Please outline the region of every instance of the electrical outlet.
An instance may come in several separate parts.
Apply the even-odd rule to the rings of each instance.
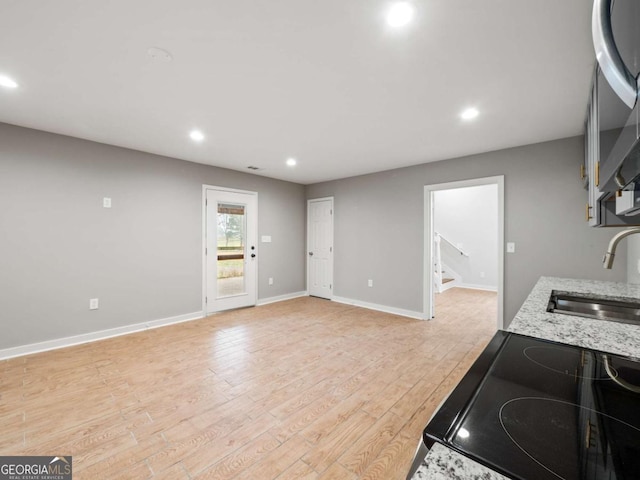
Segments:
[[[485,272],[480,272],[479,274],[480,278],[485,278]]]
[[[112,202],[111,198],[107,197],[104,197],[103,200],[103,207],[106,208],[111,208],[112,204]]]
[[[90,299],[89,305],[89,309],[91,310],[95,310],[99,308],[99,299],[97,298],[92,298],[94,299]]]
[[[374,280],[370,279],[368,281],[368,287],[373,287],[373,281]]]
[[[269,277],[268,280],[268,285],[273,285],[274,281],[272,277]]]

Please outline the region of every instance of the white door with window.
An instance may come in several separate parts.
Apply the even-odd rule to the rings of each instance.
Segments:
[[[332,299],[333,277],[333,197],[308,200],[307,219],[307,253],[308,291],[309,295],[328,299]]]
[[[230,309],[256,305],[257,290],[257,193],[211,187],[205,187],[205,302],[207,314]]]

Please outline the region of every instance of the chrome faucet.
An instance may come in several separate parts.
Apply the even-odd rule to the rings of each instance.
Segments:
[[[605,269],[611,269],[613,264],[614,259],[617,246],[620,241],[624,238],[630,235],[640,233],[640,227],[628,228],[630,229],[623,230],[618,233],[610,240],[607,252],[604,256],[603,261],[603,265]]]

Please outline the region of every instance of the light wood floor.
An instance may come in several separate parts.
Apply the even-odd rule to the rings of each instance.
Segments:
[[[404,479],[423,427],[442,398],[453,388],[496,330],[496,294],[455,288],[437,296],[436,319],[429,322],[413,320],[309,297],[254,308],[234,311],[200,320],[65,349],[0,362],[0,455],[73,455],[74,479],[279,479],[370,479],[389,480]]]

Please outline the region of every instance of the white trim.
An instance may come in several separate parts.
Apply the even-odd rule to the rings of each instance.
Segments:
[[[433,191],[445,190],[485,185],[497,185],[498,189],[498,272],[497,291],[498,295],[497,316],[497,329],[504,329],[504,175],[496,176],[472,179],[424,186],[424,220],[423,291],[423,312],[424,318],[430,318],[432,309],[431,300],[433,293],[433,285],[431,271],[433,252],[433,244],[431,240],[433,232],[432,201]]]
[[[207,295],[207,271],[206,242],[207,230],[206,232],[207,221],[207,210],[206,206],[207,196],[207,189],[212,187],[203,183],[202,192],[202,197],[201,201],[202,209],[202,235],[201,237],[202,241],[201,245],[202,265],[202,315],[206,317],[207,311],[207,303],[206,299]]]
[[[422,312],[408,310],[382,305],[341,297],[334,296],[332,300],[338,303],[346,304],[383,312],[421,320],[424,318]]]
[[[332,238],[331,240],[332,246],[330,266],[331,270],[331,281],[330,296],[326,299],[331,300],[335,299],[333,293],[335,289],[334,278],[335,232],[335,202],[333,196],[307,199],[306,220],[306,252],[309,252],[309,207],[312,202],[327,201],[331,201],[331,230]],[[307,293],[309,290],[309,254],[306,255],[306,281]],[[324,298],[323,296],[318,298]]]
[[[463,283],[456,285],[455,287],[459,288],[463,288],[477,290],[487,291],[494,292],[498,292],[498,290],[497,286],[491,286],[472,284],[461,284]]]
[[[175,324],[204,318],[201,312],[195,312],[186,314],[145,322],[104,330],[46,341],[15,347],[0,350],[0,360],[52,350],[98,341],[128,334]]]
[[[308,291],[300,291],[296,292],[262,299],[258,299],[257,306],[260,306],[269,304],[301,297],[308,296]]]

